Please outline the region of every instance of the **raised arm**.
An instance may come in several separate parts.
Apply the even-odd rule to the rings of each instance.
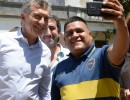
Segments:
[[[123,7],[118,0],[108,0],[103,4],[106,5],[112,8],[113,9],[102,9],[103,12],[107,12],[108,13],[113,15],[111,16],[106,17],[105,15],[104,19],[113,20],[116,30],[116,34],[112,45],[108,48],[108,57],[111,63],[115,65],[119,65],[122,64],[123,61],[127,52],[129,43],[129,34],[127,26],[125,20],[124,11]]]

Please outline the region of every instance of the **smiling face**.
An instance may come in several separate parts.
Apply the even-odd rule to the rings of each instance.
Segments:
[[[80,21],[75,21],[73,22],[72,22],[66,25],[65,30],[65,35],[64,33],[65,37],[65,42],[67,46],[73,55],[74,56],[78,58],[80,56],[91,46],[92,42],[91,32],[89,30],[86,24]]]
[[[47,27],[48,23],[49,12],[48,9],[43,8],[38,5],[34,4],[30,6],[30,13],[23,13],[21,14],[22,26],[22,30],[24,34],[25,32],[28,36],[32,37],[30,36],[34,37],[37,37],[43,33],[43,31],[45,31]]]
[[[57,23],[55,20],[51,19],[49,19],[48,24],[48,28],[46,32],[41,35],[41,38],[44,43],[50,48],[56,46],[60,36],[60,34],[58,30]]]

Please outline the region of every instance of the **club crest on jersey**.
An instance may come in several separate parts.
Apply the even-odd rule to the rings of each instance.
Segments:
[[[89,70],[91,70],[95,64],[95,59],[90,59],[87,63],[86,65]]]

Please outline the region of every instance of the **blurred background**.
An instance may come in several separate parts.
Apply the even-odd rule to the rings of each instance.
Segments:
[[[102,17],[88,16],[86,12],[86,2],[94,1],[92,0],[48,0],[49,2],[52,6],[52,13],[53,15],[57,15],[59,17],[62,27],[62,35],[61,33],[62,39],[61,37],[60,41],[65,47],[64,43],[63,34],[64,36],[63,27],[64,23],[66,19],[72,16],[79,16],[85,19],[88,25],[90,30],[92,31],[93,35],[93,40],[97,47],[100,47],[105,44],[111,43],[113,40],[114,35],[115,33],[115,29],[112,21],[107,21],[102,19]],[[15,31],[21,26],[20,17],[21,7],[24,2],[29,1],[27,0],[0,0],[0,33],[10,31]],[[121,0],[121,2],[123,5],[125,9],[125,16],[126,14],[126,17],[130,10],[130,1],[128,0]]]

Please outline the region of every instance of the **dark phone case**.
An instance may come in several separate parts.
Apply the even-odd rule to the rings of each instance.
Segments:
[[[102,2],[87,2],[87,14],[90,16],[102,16],[101,7],[102,9]]]
[[[103,13],[101,12],[101,8],[105,8],[112,9],[112,8],[105,6],[103,6],[102,2],[87,2],[86,7],[87,5],[87,12],[88,16],[105,16],[103,17],[108,16],[112,16],[112,15],[107,13]]]

